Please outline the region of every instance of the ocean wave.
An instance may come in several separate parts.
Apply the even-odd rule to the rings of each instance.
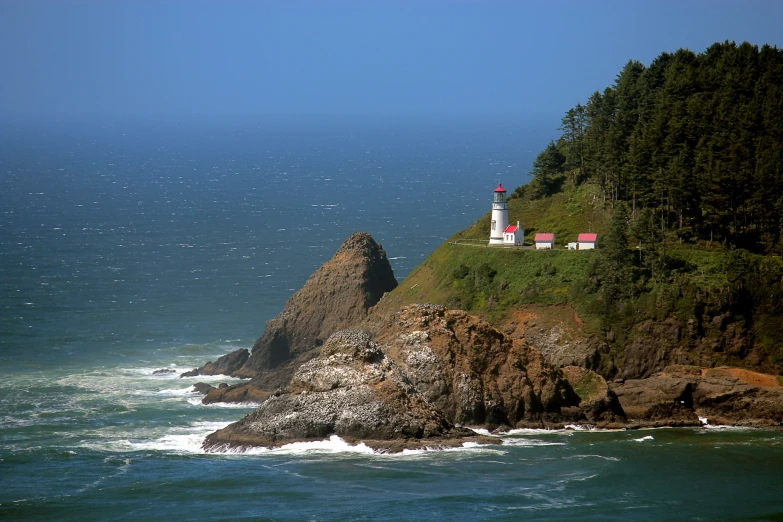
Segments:
[[[739,432],[743,431],[754,431],[758,429],[758,428],[746,426],[719,425],[718,425],[703,424],[699,430],[701,432],[735,431]]]
[[[173,428],[170,432],[156,436],[151,433],[145,434],[141,432],[142,437],[136,438],[121,438],[87,441],[81,444],[82,447],[97,451],[112,452],[157,451],[168,453],[183,454],[200,454],[204,453],[201,446],[205,437],[211,433],[225,427],[227,422],[205,421],[199,421],[187,426]]]
[[[650,440],[654,440],[654,438],[652,435],[648,435],[640,438],[630,439],[637,442],[642,442]]]
[[[364,455],[386,458],[420,457],[441,453],[468,452],[476,452],[496,454],[505,454],[506,452],[484,444],[468,441],[457,447],[445,447],[435,446],[416,449],[406,449],[397,453],[391,453],[375,450],[361,442],[357,444],[350,444],[337,435],[332,435],[327,439],[317,441],[297,442],[286,444],[276,448],[257,447],[245,448],[228,448],[216,454],[231,455],[290,455],[294,456],[351,454]]]
[[[198,394],[197,393],[192,386],[190,386],[183,388],[169,388],[153,392],[157,395],[169,396],[176,397],[187,397]]]
[[[562,429],[534,429],[523,428],[519,429],[513,429],[499,434],[504,436],[511,435],[569,435],[572,433],[568,430]]]
[[[577,454],[579,455],[566,456],[565,459],[581,459],[594,458],[616,462],[621,460],[620,458],[601,455],[595,454]]]
[[[504,445],[515,446],[553,446],[566,445],[566,442],[553,442],[540,440],[536,439],[518,438],[502,438],[501,440]]]

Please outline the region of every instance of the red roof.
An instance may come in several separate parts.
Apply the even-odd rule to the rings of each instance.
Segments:
[[[518,229],[517,225],[510,225],[505,228],[504,233],[514,233]]]
[[[579,233],[577,241],[580,242],[596,242],[597,238],[597,234],[595,233]]]
[[[535,242],[550,242],[554,241],[554,234],[552,233],[539,233],[535,235]]]
[[[502,187],[502,183],[499,183],[498,187],[493,191],[497,193],[499,192],[503,192],[502,193],[508,192]]]

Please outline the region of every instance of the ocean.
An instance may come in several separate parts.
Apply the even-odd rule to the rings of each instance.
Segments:
[[[487,212],[497,182],[510,189],[525,182],[534,157],[555,134],[556,123],[494,121],[453,122],[217,121],[196,118],[187,121],[43,122],[4,123],[0,135],[0,514],[7,519],[44,520],[545,520],[783,520],[783,433],[720,427],[612,432],[587,430],[519,431],[500,436],[496,445],[385,455],[337,439],[238,454],[204,454],[199,447],[204,436],[252,411],[252,405],[202,405],[190,386],[196,381],[233,382],[225,377],[178,378],[178,374],[240,347],[250,347],[267,322],[352,231],[368,231],[384,247],[399,281],[449,236]]]

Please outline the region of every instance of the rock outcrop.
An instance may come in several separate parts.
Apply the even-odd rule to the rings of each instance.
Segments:
[[[612,386],[629,418],[635,421],[649,421],[657,425],[700,425],[699,417],[708,419],[711,424],[725,424],[764,427],[783,426],[783,389],[777,376],[769,375],[731,367],[705,368],[694,366],[673,365],[667,367],[661,372],[647,379],[628,380]]]
[[[180,377],[192,377],[200,375],[231,375],[242,367],[248,359],[249,355],[248,349],[242,348],[220,357],[214,363],[210,361],[201,367],[181,374]]]
[[[502,426],[511,427],[534,424],[540,428],[547,419],[555,420],[562,406],[576,406],[578,402],[561,371],[543,361],[540,353],[521,340],[509,338],[483,321],[462,311],[450,310],[438,305],[411,305],[401,310],[379,334],[377,340],[383,347],[388,356],[395,360],[418,390],[453,423],[494,428]]]
[[[376,304],[385,293],[394,289],[398,285],[384,250],[369,234],[357,232],[348,237],[332,258],[317,270],[308,280],[305,285],[290,298],[279,315],[267,322],[265,331],[253,346],[252,353],[241,369],[232,374],[241,377],[259,377],[254,384],[268,390],[288,378],[295,367],[288,369],[283,377],[275,379],[273,371],[302,356],[306,359],[316,356],[322,343],[334,332],[356,325],[366,317],[368,309]],[[264,372],[271,373],[269,381],[274,383],[265,385]]]
[[[605,379],[595,372],[582,367],[574,366],[567,366],[562,369],[564,375],[575,393],[579,398],[579,404],[577,409],[568,411],[564,408],[560,411],[565,415],[571,415],[575,422],[586,421],[593,424],[610,423],[622,423],[626,421],[626,414],[616,394],[611,389]]]
[[[265,330],[255,343],[251,353],[244,349],[237,350],[199,368],[183,373],[182,377],[223,374],[234,377],[250,378],[250,382],[232,385],[210,393],[204,399],[204,403],[217,402],[258,402],[271,392],[287,384],[295,370],[303,363],[318,355],[321,345],[333,332],[359,324],[384,294],[398,286],[384,250],[368,233],[356,232],[346,239],[333,257],[312,274],[304,286],[290,298],[279,315],[267,322]]]
[[[477,439],[475,433],[468,429],[456,427],[418,392],[398,366],[363,331],[338,331],[327,340],[318,357],[303,364],[296,370],[287,389],[269,398],[258,409],[241,420],[208,436],[203,447],[209,451],[256,446],[273,447],[296,441],[321,440],[334,434],[350,441],[361,440],[370,447],[392,451],[410,447],[417,447],[460,444],[464,441]]]

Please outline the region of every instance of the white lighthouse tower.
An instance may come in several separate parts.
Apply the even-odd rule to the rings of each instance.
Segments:
[[[491,228],[489,245],[500,245],[504,243],[504,232],[508,226],[508,208],[506,198],[506,191],[500,183],[494,191],[492,207],[491,220]]]

